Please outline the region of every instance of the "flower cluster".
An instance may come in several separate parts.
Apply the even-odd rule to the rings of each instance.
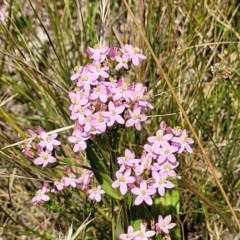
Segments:
[[[33,130],[29,129],[28,132],[31,137],[32,137],[26,144],[23,150],[23,154],[31,159],[35,165],[42,165],[42,167],[46,167],[56,162],[56,158],[52,156],[53,147],[61,144],[61,142],[55,139],[58,137],[57,133],[54,133],[50,135],[44,131],[40,126],[38,129],[38,134],[33,131]]]
[[[124,195],[129,191],[136,196],[134,203],[135,205],[139,205],[144,202],[149,205],[153,204],[152,196],[157,192],[160,196],[164,196],[165,192],[165,189],[169,189],[174,187],[174,183],[170,181],[177,177],[175,170],[179,163],[176,158],[176,153],[181,153],[185,150],[192,154],[192,149],[190,145],[195,141],[187,136],[185,129],[167,127],[166,122],[161,122],[159,130],[157,130],[156,135],[148,137],[148,142],[144,146],[144,151],[140,159],[136,158],[135,153],[126,148],[125,152],[125,156],[117,159],[119,165],[119,169],[116,173],[116,179],[111,186],[114,188],[120,188],[120,192]],[[155,235],[155,231],[147,231],[145,226],[141,224],[141,230],[134,232],[131,226],[128,229],[128,233],[120,235],[120,239],[143,240]],[[167,215],[164,219],[160,215],[155,227],[157,233],[163,233],[167,238],[169,234],[169,229],[173,228],[176,224],[171,222],[171,215]]]
[[[100,186],[89,188],[90,184],[90,182],[93,176],[93,172],[89,170],[85,169],[83,171],[79,178],[77,178],[75,174],[72,173],[70,168],[67,168],[66,171],[67,176],[62,177],[60,181],[58,181],[54,182],[54,188],[50,191],[54,193],[59,193],[66,187],[78,188],[79,189],[87,194],[88,194],[88,200],[90,201],[95,200],[96,202],[100,202],[102,198],[102,196],[105,192],[106,191],[102,190]]]
[[[146,57],[140,53],[140,49],[129,45],[125,45],[124,49],[117,48],[112,46],[108,48],[103,46],[97,45],[93,48],[88,47],[87,52],[92,61],[85,66],[79,67],[77,71],[71,76],[71,80],[76,84],[75,90],[69,93],[71,104],[69,108],[71,112],[70,118],[76,122],[74,131],[68,139],[71,143],[74,143],[74,152],[85,150],[87,146],[86,141],[98,134],[101,134],[114,125],[125,125],[126,127],[135,126],[137,130],[141,130],[141,123],[147,119],[145,113],[148,108],[153,108],[151,104],[147,101],[148,98],[146,94],[147,88],[141,83],[131,85],[125,80],[123,76],[116,78],[120,74],[120,70],[124,71],[130,67],[131,63],[136,66],[139,65],[139,59],[145,59]]]
[[[141,223],[140,225],[140,229],[136,231],[135,232],[132,226],[129,226],[128,228],[128,232],[126,233],[124,233],[119,236],[120,240],[148,240],[150,236],[151,237],[155,235],[155,234],[162,233],[166,236],[164,237],[169,237],[169,230],[175,227],[176,225],[175,223],[171,223],[171,215],[169,215],[164,218],[161,216],[159,216],[158,221],[155,225],[155,230],[157,231],[152,230],[148,231],[146,225],[147,224]]]
[[[88,200],[94,200],[97,202],[101,202],[101,196],[105,193],[99,185],[96,189],[94,186],[91,190],[89,187],[90,185],[90,181],[93,176],[93,172],[89,170],[84,169],[81,175],[77,178],[75,174],[72,173],[70,168],[66,168],[66,175],[59,180],[55,181],[51,190],[49,184],[45,183],[42,189],[38,190],[32,200],[36,205],[39,205],[50,200],[49,196],[45,193],[49,192],[56,193],[54,194],[60,193],[67,187],[77,188],[89,195],[88,196]],[[51,155],[55,145],[56,147],[62,143],[56,139],[58,133],[54,133],[50,135],[44,131],[41,127],[38,127],[38,134],[33,131],[34,130],[29,129],[28,132],[31,137],[24,147],[23,154],[32,160],[33,164],[40,166],[44,168],[50,166],[58,160]]]
[[[125,195],[129,189],[136,197],[134,204],[139,205],[143,202],[149,205],[153,205],[152,195],[158,192],[159,196],[164,196],[165,192],[165,189],[173,188],[174,184],[169,180],[177,176],[174,169],[179,165],[179,163],[176,158],[175,154],[180,153],[185,149],[189,152],[193,152],[190,144],[193,144],[193,140],[187,136],[186,131],[178,128],[174,129],[167,127],[163,121],[160,125],[160,129],[157,131],[155,136],[148,137],[148,142],[144,146],[144,151],[140,159],[136,158],[134,152],[132,152],[128,149],[125,150],[125,156],[117,159],[120,166],[119,170],[116,173],[116,179],[111,186],[114,188],[120,188],[120,193]]]
[[[126,44],[123,49],[112,46],[108,47],[97,45],[94,48],[88,47],[87,52],[91,62],[85,66],[81,66],[77,68],[71,79],[75,84],[74,90],[68,93],[71,103],[69,109],[71,112],[70,117],[75,123],[72,135],[68,137],[68,141],[74,144],[73,149],[74,152],[83,151],[87,148],[87,139],[94,139],[94,136],[105,133],[109,128],[122,126],[129,127],[134,126],[139,132],[142,128],[142,123],[147,120],[146,111],[154,107],[148,102],[147,89],[142,83],[131,84],[121,75],[133,65],[138,66],[141,60],[146,58],[141,52],[139,48]],[[112,188],[119,188],[122,195],[130,193],[134,195],[134,204],[139,205],[143,203],[149,205],[153,205],[153,197],[156,193],[161,196],[165,196],[165,191],[174,187],[173,180],[178,177],[175,171],[179,164],[176,155],[185,151],[192,153],[193,151],[191,147],[194,141],[188,137],[186,130],[179,127],[173,128],[167,126],[165,122],[161,122],[159,128],[154,136],[148,136],[148,142],[143,146],[144,150],[140,158],[137,158],[135,152],[125,148],[125,155],[116,159],[119,169],[115,173],[116,180],[112,183]],[[52,189],[49,184],[45,184],[36,194],[32,200],[36,205],[51,200],[47,193],[58,194],[68,187],[77,188],[86,193],[89,201],[93,201],[100,202],[105,191],[100,186],[90,187],[93,174],[90,170],[84,169],[82,174],[78,178],[72,171],[68,167],[65,172],[65,176],[54,182]],[[61,142],[57,140],[57,133],[48,134],[42,128],[38,128],[38,133],[28,129],[31,138],[27,143],[23,151],[26,156],[30,158],[35,165],[46,167],[50,166],[58,160],[53,156],[53,150],[55,146],[59,146]],[[176,223],[171,223],[172,218],[170,214],[164,218],[160,215],[157,222],[151,230],[147,230],[147,225],[142,222],[139,229],[135,231],[132,226],[128,226],[128,233],[123,233],[118,237],[122,240],[147,240],[151,237],[157,234],[164,234],[165,238],[169,238],[169,230],[175,227]]]
[[[45,183],[42,188],[42,189],[38,190],[32,200],[34,204],[39,205],[50,200],[50,197],[45,193],[50,192],[56,194],[57,194],[61,193],[64,189],[68,187],[77,188],[84,192],[88,195],[88,199],[89,201],[93,201],[100,202],[102,198],[102,195],[106,193],[104,192],[106,191],[102,190],[100,186],[89,188],[91,179],[93,175],[92,171],[88,170],[84,170],[82,174],[77,178],[75,174],[72,173],[70,168],[66,168],[66,176],[62,177],[59,181],[55,181],[53,185],[52,189],[50,189],[50,185]]]

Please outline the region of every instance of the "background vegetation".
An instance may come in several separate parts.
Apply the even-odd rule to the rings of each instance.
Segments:
[[[148,86],[150,97],[155,109],[141,133],[126,133],[126,138],[135,145],[140,145],[145,142],[148,135],[154,133],[163,119],[168,125],[189,128],[164,79],[123,1],[91,0],[82,1],[70,0],[34,0],[24,1],[11,0],[3,2],[8,6],[5,19],[0,25],[0,94],[0,149],[26,138],[25,132],[28,128],[35,129],[40,125],[47,131],[70,125],[68,91],[72,88],[70,77],[76,65],[86,64],[86,47],[94,45],[100,39],[104,42],[122,47],[126,43],[131,43],[144,49],[148,59],[130,76],[132,81],[140,81]],[[240,220],[239,203],[240,172],[239,133],[240,129],[239,112],[239,95],[240,5],[237,0],[216,1],[212,0],[155,1],[129,0],[127,1],[177,95],[193,126],[216,172],[221,184],[229,199],[238,218]],[[22,154],[21,144],[13,147],[1,149],[0,156],[0,232],[4,239],[57,239],[66,235],[72,222],[74,231],[85,222],[93,206],[78,195],[69,193],[57,202],[51,203],[51,209],[39,208],[32,204],[31,199],[44,180],[52,181],[62,173],[57,169],[47,171],[34,167]],[[194,144],[194,154],[181,157],[179,174],[183,179],[178,186],[180,209],[178,221],[183,239],[238,239],[236,223],[197,144]],[[108,215],[104,215],[102,211],[108,212],[107,205],[103,209],[99,209],[93,222],[87,225],[81,233],[79,239],[110,239],[111,222]],[[55,154],[64,160],[66,156],[75,162],[83,165],[86,161],[83,154],[74,155],[66,139],[70,133],[66,131],[61,134],[62,148]],[[123,140],[118,153],[129,143]],[[82,172],[81,168],[73,167],[75,172]]]

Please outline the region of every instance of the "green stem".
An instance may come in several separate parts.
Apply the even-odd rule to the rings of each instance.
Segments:
[[[111,203],[112,207],[112,240],[115,240],[115,219],[114,204],[114,199],[113,198],[111,199],[112,205]]]
[[[116,162],[116,158],[115,153],[110,149],[112,148],[109,148],[110,154],[110,170],[111,178],[114,179],[114,175],[116,168],[115,164]],[[111,201],[112,213],[112,239],[115,240],[115,217],[114,204],[114,200],[112,197]]]

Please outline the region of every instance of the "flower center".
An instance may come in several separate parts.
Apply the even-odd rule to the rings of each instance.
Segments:
[[[164,154],[167,155],[168,155],[170,151],[169,150],[167,147],[165,150],[164,148]]]
[[[51,139],[49,135],[46,136],[46,141],[49,142],[51,141]]]
[[[49,156],[46,152],[42,157],[42,158],[45,162],[49,157]]]
[[[95,44],[94,47],[94,49],[99,49],[100,47],[100,45],[99,44]]]
[[[186,134],[183,138],[183,143],[187,143],[188,141],[188,136]]]
[[[111,115],[114,116],[116,115],[116,111],[115,110],[111,110]]]
[[[140,192],[142,196],[145,196],[146,194],[146,190],[141,190],[141,192]]]
[[[138,120],[140,118],[140,114],[134,114],[134,120]]]
[[[125,182],[125,180],[124,176],[120,176],[118,179],[119,182]]]
[[[98,120],[100,123],[104,122],[104,119],[101,115],[100,117],[99,115]]]
[[[73,142],[76,144],[78,144],[81,140],[81,138],[80,137],[76,137],[75,141]]]
[[[159,141],[163,140],[162,139],[162,134],[160,134],[156,136],[156,139]]]

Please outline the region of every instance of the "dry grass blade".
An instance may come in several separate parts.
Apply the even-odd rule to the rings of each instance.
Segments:
[[[232,231],[232,227],[229,222],[229,219],[222,213],[221,209],[220,209],[213,203],[208,199],[198,192],[189,182],[189,181],[184,178],[181,178],[179,181],[193,193],[204,202],[217,212],[222,218],[225,222],[228,227],[228,229]]]
[[[75,240],[83,230],[84,229],[88,226],[87,225],[93,221],[95,220],[93,219],[92,219],[88,221],[89,217],[90,219],[90,214],[87,218],[81,225],[77,230],[74,235],[72,235],[73,233],[72,224],[71,227],[69,229],[67,236],[66,235],[65,240]]]

